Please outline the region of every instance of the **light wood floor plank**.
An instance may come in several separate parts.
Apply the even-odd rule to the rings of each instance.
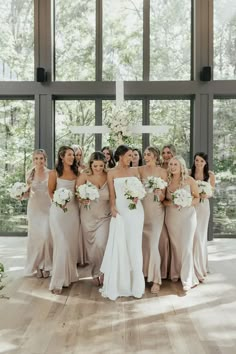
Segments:
[[[64,290],[61,296],[52,295],[48,290],[49,279],[38,279],[34,277],[23,277],[23,270],[25,258],[26,238],[8,237],[0,237],[0,261],[4,263],[7,271],[6,286],[1,293],[8,297],[0,299],[0,354],[119,354],[123,353],[150,354],[236,354],[236,279],[235,275],[236,263],[236,239],[217,239],[209,244],[209,261],[210,273],[206,282],[191,290],[188,294],[184,295],[180,284],[164,280],[159,296],[153,296],[148,288],[143,298],[138,300],[133,298],[122,298],[114,302],[104,299],[89,277],[89,267],[80,269],[81,280],[69,288]]]

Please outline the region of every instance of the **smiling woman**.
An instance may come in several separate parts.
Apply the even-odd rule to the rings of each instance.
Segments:
[[[75,184],[78,173],[74,150],[68,146],[61,146],[58,152],[58,158],[55,170],[50,172],[48,186],[49,190],[49,194],[52,200],[55,191],[64,188],[72,192],[72,197],[69,202],[64,205],[68,211],[63,213],[63,208],[58,208],[53,202],[51,206],[49,219],[53,241],[53,265],[52,276],[49,288],[54,294],[60,294],[63,287],[68,287],[73,282],[78,280],[77,264],[78,260],[79,244],[79,235],[80,229],[78,203],[75,197]]]

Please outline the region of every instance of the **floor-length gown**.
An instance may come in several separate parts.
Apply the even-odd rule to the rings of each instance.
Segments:
[[[75,180],[68,180],[57,178],[57,189],[64,188],[71,190],[73,193],[73,197],[71,201],[67,203],[67,211],[65,212],[53,203],[50,209],[50,226],[53,239],[53,265],[52,276],[49,288],[49,290],[58,289],[62,289],[63,286],[68,286],[73,282],[78,280],[77,264],[78,256],[78,247],[80,227],[78,202],[74,196]]]
[[[147,281],[156,283],[161,285],[161,272],[160,268],[161,262],[159,250],[159,243],[160,235],[162,230],[164,219],[164,208],[161,202],[154,201],[154,197],[153,193],[148,193],[142,201],[144,210],[144,217],[143,240],[142,244],[143,254],[143,272],[145,277],[147,277]]]
[[[52,267],[52,239],[49,224],[49,213],[51,202],[48,192],[48,176],[45,180],[41,181],[33,180],[31,185],[30,192],[27,209],[28,225],[27,255],[26,259],[25,272],[26,275],[30,275],[39,269],[47,271],[51,271]]]
[[[194,266],[195,272],[197,276],[200,281],[204,281],[207,274],[208,260],[207,242],[208,226],[210,215],[210,207],[208,199],[203,199],[200,203],[195,206],[197,218],[197,227],[195,232],[194,241],[193,251],[194,259]]]
[[[81,203],[80,210],[81,224],[84,242],[86,247],[89,264],[91,265],[91,272],[93,278],[97,277],[101,275],[100,269],[106,246],[107,242],[111,217],[110,207],[109,202],[109,192],[107,182],[98,190],[99,194],[99,199],[96,201],[90,201],[90,209],[86,209]]]
[[[159,250],[161,261],[161,275],[162,279],[167,279],[169,275],[170,264],[171,256],[170,251],[171,251],[170,247],[170,243],[168,231],[164,220],[163,226],[161,232],[159,243]],[[166,209],[165,207],[164,214],[166,214]]]
[[[166,224],[170,238],[171,251],[171,255],[170,276],[171,280],[176,281],[180,278],[182,283],[183,287],[192,287],[198,284],[198,280],[196,276],[194,271],[193,252],[193,241],[197,223],[196,214],[195,208],[193,206],[181,208],[180,210],[174,206],[166,207]],[[186,184],[183,188],[191,194],[190,186]],[[171,201],[171,194],[167,188],[167,199]]]
[[[136,209],[132,210],[128,208],[129,202],[124,195],[125,180],[130,179],[136,179],[136,177],[121,177],[114,179],[114,184],[116,196],[116,206],[118,213],[116,217],[111,219],[110,227],[107,245],[104,256],[101,268],[101,272],[104,273],[104,284],[102,289],[100,290],[103,296],[113,300],[120,296],[133,296],[137,298],[141,298],[145,290],[145,284],[142,269],[143,264],[142,249],[142,235],[144,219],[144,213],[142,203],[138,201]]]

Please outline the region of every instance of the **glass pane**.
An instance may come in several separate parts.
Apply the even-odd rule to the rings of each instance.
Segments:
[[[119,0],[104,0],[103,3],[103,80],[111,81],[116,79],[129,80],[142,80],[143,36],[143,0]]]
[[[26,207],[28,202],[24,201],[20,202],[9,197],[9,188],[16,182],[25,182],[26,171],[31,167],[32,157],[32,152],[34,149],[34,101],[0,101],[0,159],[1,161],[0,168],[0,232],[4,234],[16,232],[27,232]]]
[[[150,13],[150,80],[190,80],[191,60],[191,0],[150,0],[150,4],[151,8]]]
[[[61,81],[95,81],[95,13],[96,1],[78,0],[55,0],[55,58],[56,80]]]
[[[150,134],[150,144],[156,146],[161,150],[165,145],[172,144],[175,146],[178,155],[180,155],[185,159],[187,166],[189,166],[190,160],[190,110],[191,102],[187,100],[162,100],[158,101],[150,101],[150,125],[156,125],[157,130],[154,134]]]
[[[106,134],[102,134],[102,146],[110,146],[113,150],[123,143],[127,144],[135,148],[142,149],[142,133],[136,133],[132,132],[133,127],[142,126],[142,101],[125,101],[123,106],[117,108],[115,101],[105,100],[107,101],[103,101],[103,124],[111,128],[111,132]],[[118,136],[117,127],[120,131],[129,133],[127,135],[123,134],[124,138]],[[116,122],[120,125],[114,126],[114,122]]]
[[[236,139],[235,121],[236,111],[236,99],[230,100],[214,100],[214,120],[213,141],[214,171],[216,175],[216,186],[214,196],[214,211],[213,215],[214,225],[214,237],[236,237],[236,147],[235,143]]]
[[[0,80],[4,81],[4,80],[8,81],[12,80],[15,81],[22,80],[20,81],[34,80],[34,27],[33,29],[34,21],[34,1],[30,0],[13,0],[9,1],[0,1],[0,18],[1,28],[0,51]]]
[[[55,130],[56,146],[55,157],[60,146],[65,145],[78,145],[82,148],[84,156],[85,162],[86,162],[91,153],[95,151],[95,136],[94,132],[90,133],[80,133],[79,127],[84,127],[91,128],[95,126],[95,101],[56,101],[55,126]],[[74,127],[78,130],[75,132],[72,127]]]
[[[217,80],[236,79],[236,16],[236,4],[235,0],[215,0],[214,3],[214,79]]]

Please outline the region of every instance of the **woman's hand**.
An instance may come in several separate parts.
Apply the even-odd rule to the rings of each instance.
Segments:
[[[80,203],[84,205],[89,205],[90,204],[90,200],[88,199],[83,199],[78,197],[79,204]]]
[[[117,207],[112,207],[111,210],[112,217],[116,217],[117,215],[118,214],[119,214],[116,208]]]

